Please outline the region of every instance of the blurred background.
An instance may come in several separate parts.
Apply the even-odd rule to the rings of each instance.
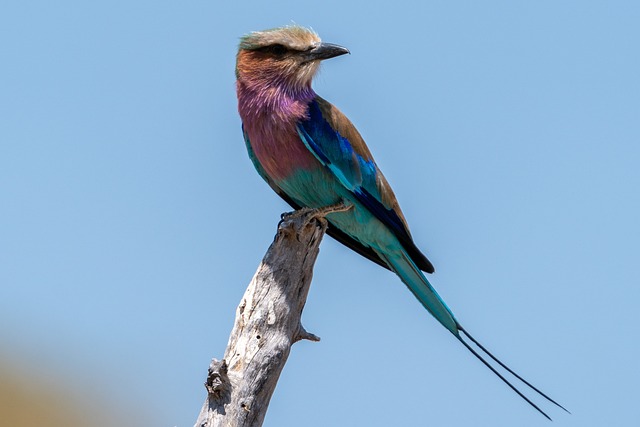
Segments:
[[[561,426],[637,425],[640,419],[637,397],[639,345],[640,131],[640,3],[629,1],[448,2],[352,1],[299,2],[37,1],[5,2],[0,15],[0,368],[2,426],[44,425],[192,426],[205,396],[204,382],[209,360],[223,355],[238,302],[275,233],[280,213],[289,209],[258,176],[247,157],[236,111],[233,65],[239,36],[251,31],[294,23],[313,27],[324,40],[348,47],[353,54],[325,62],[314,88],[346,113],[360,130],[400,200],[416,241],[437,267],[432,281],[466,328],[509,365],[571,410],[570,416],[537,400]],[[328,239],[323,242],[303,320],[307,329],[323,338],[320,343],[296,343],[267,413],[265,426],[334,425],[538,426],[547,422],[479,363],[424,311],[397,278]]]

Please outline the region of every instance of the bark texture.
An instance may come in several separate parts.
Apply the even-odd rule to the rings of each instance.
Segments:
[[[306,331],[301,324],[301,316],[307,297],[312,277],[313,267],[319,251],[319,246],[326,229],[325,214],[348,209],[345,205],[340,204],[322,209],[304,209],[283,216],[274,239],[244,295],[237,309],[235,322],[223,360],[212,359],[205,385],[208,395],[194,427],[257,427],[262,425],[269,402],[293,344],[302,339],[319,341],[318,337]]]

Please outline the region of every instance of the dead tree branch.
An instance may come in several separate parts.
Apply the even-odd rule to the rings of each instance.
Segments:
[[[205,385],[208,395],[194,427],[258,427],[262,425],[274,389],[294,343],[303,339],[319,341],[318,337],[306,331],[301,324],[301,316],[307,297],[313,273],[313,267],[319,251],[319,246],[327,226],[324,216],[330,213],[347,210],[350,206],[340,204],[321,209],[303,209],[283,216],[274,239],[244,295],[237,309],[235,322],[223,360],[212,359]]]

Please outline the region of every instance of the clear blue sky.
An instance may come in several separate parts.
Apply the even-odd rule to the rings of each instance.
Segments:
[[[137,408],[152,426],[192,426],[206,393],[202,384],[210,358],[222,356],[239,300],[275,232],[280,213],[289,209],[258,177],[246,155],[236,111],[233,64],[239,35],[292,22],[313,27],[325,40],[347,46],[353,54],[328,61],[317,80],[315,90],[341,108],[359,128],[397,194],[417,242],[437,267],[432,281],[466,327],[511,366],[573,411],[573,416],[549,409],[558,426],[638,425],[640,418],[638,403],[640,314],[639,246],[640,236],[640,6],[639,2],[547,1],[310,2],[113,1],[21,1],[3,5],[0,20],[0,350],[3,366],[33,366],[37,373],[64,381],[91,396],[97,392],[118,407]],[[303,319],[306,328],[322,337],[321,343],[296,343],[271,404],[265,426],[532,426],[549,425],[480,364],[424,311],[397,278],[326,238],[323,244]]]

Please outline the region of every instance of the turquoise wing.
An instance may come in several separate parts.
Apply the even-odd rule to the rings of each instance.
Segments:
[[[415,245],[395,196],[358,132],[348,119],[334,107],[322,98],[316,97],[309,105],[309,115],[307,120],[299,122],[297,126],[298,134],[307,148],[338,180],[349,192],[379,220],[391,230],[413,261],[422,270],[431,274],[434,270],[433,265]]]

